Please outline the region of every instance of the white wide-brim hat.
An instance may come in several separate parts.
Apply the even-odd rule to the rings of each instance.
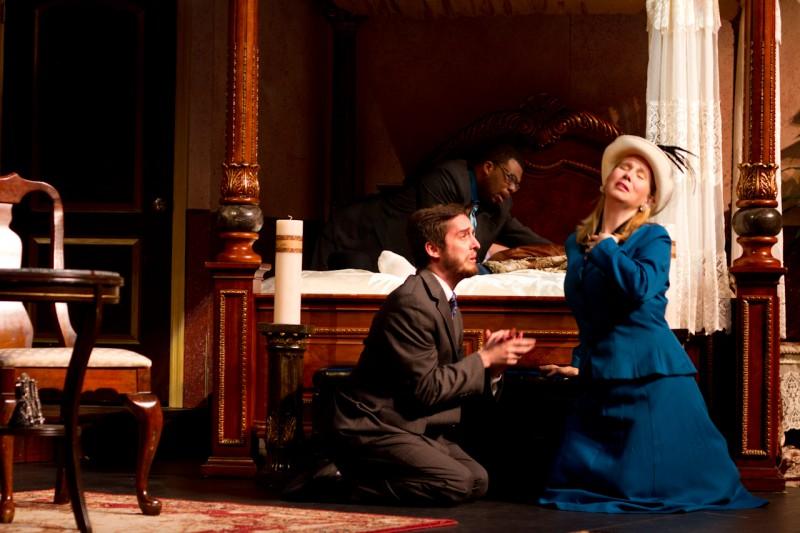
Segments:
[[[673,165],[667,155],[655,144],[641,137],[632,135],[621,135],[608,145],[603,153],[601,171],[603,186],[615,166],[627,156],[638,156],[644,158],[651,170],[656,187],[654,204],[650,213],[654,215],[661,211],[669,202],[673,192],[674,184],[672,175]]]

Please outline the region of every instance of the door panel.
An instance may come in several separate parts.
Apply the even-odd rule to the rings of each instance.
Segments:
[[[169,367],[170,281],[173,130],[174,126],[175,6],[172,0],[7,0],[4,36],[3,105],[0,167],[4,173],[15,171],[28,178],[49,182],[59,190],[65,207],[65,260],[68,268],[88,268],[118,271],[126,278],[121,304],[107,308],[99,345],[124,345],[153,359],[153,388],[164,403],[168,399]],[[43,206],[32,200],[28,213],[16,214],[16,229],[26,236],[28,260],[40,262],[48,239]]]

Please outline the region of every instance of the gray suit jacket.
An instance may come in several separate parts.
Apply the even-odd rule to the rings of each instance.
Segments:
[[[475,353],[464,357],[462,350],[463,331],[451,317],[449,304],[439,283],[430,271],[422,270],[417,275],[411,276],[397,289],[391,293],[373,320],[363,351],[347,388],[336,394],[333,427],[340,436],[362,442],[383,434],[401,432],[424,434],[429,425],[454,424],[460,422],[462,401],[469,396],[480,394],[484,391],[486,373],[479,355]],[[462,324],[458,315],[456,322]]]

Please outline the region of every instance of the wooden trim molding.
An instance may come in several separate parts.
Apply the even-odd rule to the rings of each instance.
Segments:
[[[740,408],[742,414],[741,427],[741,454],[747,456],[768,457],[768,451],[774,447],[772,422],[773,416],[773,402],[774,387],[771,381],[773,355],[772,350],[773,342],[772,333],[774,326],[775,297],[769,296],[750,296],[741,299],[742,311],[741,329],[742,335],[742,390]],[[759,447],[751,447],[750,415],[749,406],[751,399],[751,383],[750,364],[762,365],[761,386],[765,392],[763,399],[766,416],[761,417],[762,430],[755,437],[762,441]],[[750,332],[751,328],[751,311],[760,312],[753,308],[764,309],[762,316],[766,322],[765,331],[766,335],[759,347],[751,346]],[[750,354],[760,355],[757,361],[753,361]]]
[[[247,430],[248,410],[248,386],[248,341],[247,328],[248,318],[247,291],[241,290],[221,290],[219,301],[219,357],[217,367],[217,374],[219,378],[218,396],[219,395],[217,410],[219,418],[218,430],[218,443],[224,445],[237,445],[244,444]],[[234,328],[238,327],[240,337],[234,361],[238,361],[238,369],[240,373],[237,379],[230,381],[239,381],[242,385],[239,392],[239,398],[235,399],[237,403],[239,413],[238,434],[234,436],[226,435],[226,383],[230,380],[226,373],[226,363],[227,330],[228,325],[227,316],[227,306],[229,301],[238,307],[238,314],[232,324]],[[236,395],[236,390],[231,392]]]

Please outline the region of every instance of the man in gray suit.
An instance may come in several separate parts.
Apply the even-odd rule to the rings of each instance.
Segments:
[[[355,487],[354,495],[358,500],[410,504],[455,504],[484,496],[488,487],[487,471],[449,438],[461,417],[461,406],[468,397],[485,394],[491,397],[496,390],[503,370],[533,348],[535,341],[513,330],[485,331],[484,345],[479,351],[465,356],[463,352],[463,323],[452,290],[460,280],[476,274],[479,245],[466,209],[455,203],[418,210],[409,219],[409,239],[419,271],[388,296],[372,323],[363,351],[349,383],[335,398],[334,427],[341,451],[335,463]]]

